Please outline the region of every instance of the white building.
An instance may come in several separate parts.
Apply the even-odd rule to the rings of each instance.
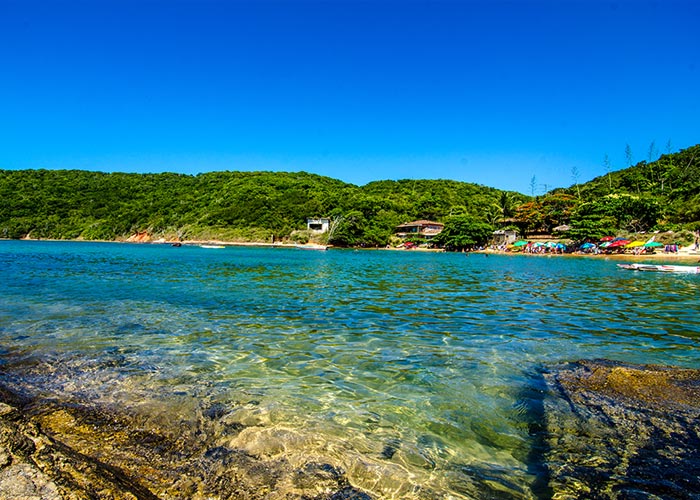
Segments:
[[[518,235],[517,231],[511,230],[498,230],[493,232],[493,244],[497,246],[506,245],[511,244],[517,240]]]
[[[326,218],[307,218],[307,230],[318,233],[324,233],[329,231],[330,219]]]

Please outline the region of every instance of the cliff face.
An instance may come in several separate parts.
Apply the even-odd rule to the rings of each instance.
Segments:
[[[138,232],[128,237],[126,241],[128,242],[143,243],[151,242],[152,240],[152,236],[147,232]]]
[[[555,367],[544,375],[551,394],[544,402],[547,448],[544,457],[549,474],[549,484],[556,498],[581,499],[646,498],[682,499],[700,498],[700,371],[657,366],[623,364],[604,360],[574,362]]]

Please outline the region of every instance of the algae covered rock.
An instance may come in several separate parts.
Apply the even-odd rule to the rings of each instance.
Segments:
[[[77,403],[18,396],[0,385],[0,498],[10,500],[107,499],[111,500],[208,499],[362,500],[371,500],[370,496],[350,485],[343,471],[329,464],[310,462],[301,467],[293,465],[283,458],[266,459],[252,455],[244,450],[223,446],[213,437],[217,419],[205,412],[204,417],[190,426],[167,426],[150,418]],[[226,426],[230,433],[240,432],[241,428]]]
[[[0,470],[0,490],[3,499],[10,500],[59,500],[62,498],[59,494],[58,489],[55,483],[35,466],[24,463],[11,465]]]
[[[647,365],[633,365],[604,360],[586,360],[554,366],[544,376],[551,394],[544,401],[547,448],[545,458],[554,499],[685,499],[700,498],[700,370]]]

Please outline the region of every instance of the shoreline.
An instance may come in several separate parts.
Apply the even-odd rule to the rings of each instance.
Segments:
[[[700,263],[700,251],[695,251],[685,248],[676,253],[664,253],[642,254],[638,255],[625,253],[605,254],[567,253],[562,254],[550,253],[544,253],[506,252],[488,249],[471,252],[486,255],[522,256],[531,257],[562,257],[566,258],[576,257],[589,259],[616,260],[628,260],[639,261],[654,260],[674,262],[693,263]]]
[[[625,253],[603,254],[575,253],[537,253],[513,252],[487,249],[456,253],[513,256],[542,257],[575,257],[596,259],[631,260],[655,260],[672,262],[695,263],[700,264],[700,250],[693,250],[691,246],[680,248],[677,253],[629,254]],[[185,246],[216,245],[238,247],[289,248],[312,248],[318,244],[304,244],[281,242],[260,242],[217,240],[191,240],[177,241],[173,240],[137,241],[127,239],[123,240],[95,240],[73,239],[38,239],[30,238],[14,239],[0,238],[0,241],[33,241],[95,243],[137,244],[144,245],[171,245],[178,244]],[[443,249],[418,247],[410,249],[391,247],[374,247],[370,248],[356,247],[346,247],[350,250],[417,252],[450,253]],[[322,245],[329,249],[345,249],[345,247],[336,247],[332,245]]]

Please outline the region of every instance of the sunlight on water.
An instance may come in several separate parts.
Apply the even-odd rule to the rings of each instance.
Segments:
[[[242,431],[218,436],[221,444],[269,458],[281,457],[302,464],[314,457],[344,469],[354,485],[382,498],[489,498],[498,492],[505,498],[535,498],[531,485],[537,480],[528,460],[532,445],[528,429],[531,401],[542,389],[535,372],[548,363],[585,358],[604,358],[692,367],[698,366],[700,328],[696,319],[699,283],[696,277],[628,273],[606,260],[367,251],[306,252],[293,249],[228,248],[214,252],[195,247],[72,243],[0,242],[0,264],[3,278],[0,333],[6,360],[40,363],[41,369],[23,371],[24,383],[51,394],[126,408],[166,421],[194,421],[196,413],[219,407],[217,419]]]

